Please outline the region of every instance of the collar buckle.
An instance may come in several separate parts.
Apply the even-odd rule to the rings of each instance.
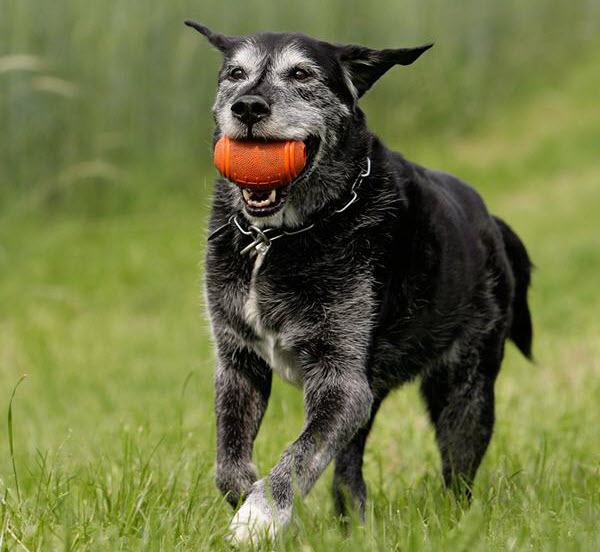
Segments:
[[[247,231],[239,224],[237,217],[233,216],[233,221],[239,230],[245,235],[251,236],[252,242],[239,252],[242,256],[252,252],[263,253],[263,254],[267,252],[271,245],[271,239],[266,235],[274,229],[268,228],[264,230],[264,231],[252,224]]]

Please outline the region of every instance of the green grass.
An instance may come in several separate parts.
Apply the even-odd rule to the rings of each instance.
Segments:
[[[57,181],[40,182],[0,205],[0,413],[12,428],[17,489],[7,427],[0,443],[0,551],[90,550],[227,550],[224,538],[231,512],[213,485],[215,436],[212,397],[213,362],[200,285],[211,169],[200,170],[180,183],[181,167],[130,162],[120,178],[104,178],[110,168],[81,166]],[[537,266],[531,297],[536,333],[536,364],[527,363],[510,344],[497,385],[497,424],[493,441],[477,478],[472,508],[465,510],[443,491],[432,431],[414,385],[399,389],[382,407],[366,449],[365,470],[370,496],[366,525],[344,536],[335,520],[329,495],[330,469],[299,508],[295,528],[284,536],[276,549],[303,551],[365,550],[432,551],[594,551],[600,549],[600,442],[598,438],[600,382],[600,218],[600,130],[598,53],[583,53],[571,69],[562,71],[556,87],[538,87],[527,97],[504,108],[469,133],[449,140],[443,131],[409,142],[396,128],[381,128],[384,139],[416,161],[450,170],[476,184],[493,212],[508,220],[525,241]],[[303,426],[301,393],[276,379],[269,409],[255,447],[255,460],[261,474],[266,473]],[[9,421],[9,400],[23,373],[28,375],[15,392]]]

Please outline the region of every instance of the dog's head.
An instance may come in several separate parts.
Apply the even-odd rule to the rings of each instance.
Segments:
[[[317,40],[301,34],[279,33],[263,33],[242,37],[225,36],[193,21],[185,23],[202,33],[224,55],[213,112],[216,125],[215,140],[224,134],[234,139],[297,140],[305,142],[307,157],[306,165],[295,181],[274,191],[246,191],[231,184],[230,199],[254,224],[298,226],[309,215],[329,201],[334,200],[346,190],[348,181],[355,177],[364,161],[366,132],[364,118],[356,102],[392,65],[409,65],[433,44],[412,48],[376,50],[357,45],[337,45]]]

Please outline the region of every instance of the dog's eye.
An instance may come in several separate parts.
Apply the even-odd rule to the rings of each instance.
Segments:
[[[296,67],[298,68],[293,68],[290,72],[290,76],[295,80],[302,81],[307,79],[310,77],[310,73],[306,70],[301,68]]]
[[[233,80],[240,80],[245,79],[246,75],[245,71],[241,68],[240,67],[236,67],[229,72],[229,77]]]

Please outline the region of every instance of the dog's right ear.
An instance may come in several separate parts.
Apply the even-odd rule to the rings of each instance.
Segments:
[[[225,53],[231,49],[239,41],[238,37],[232,37],[224,35],[220,33],[215,33],[205,26],[198,23],[192,20],[186,20],[184,24],[195,29],[206,37],[211,44],[222,52]]]

